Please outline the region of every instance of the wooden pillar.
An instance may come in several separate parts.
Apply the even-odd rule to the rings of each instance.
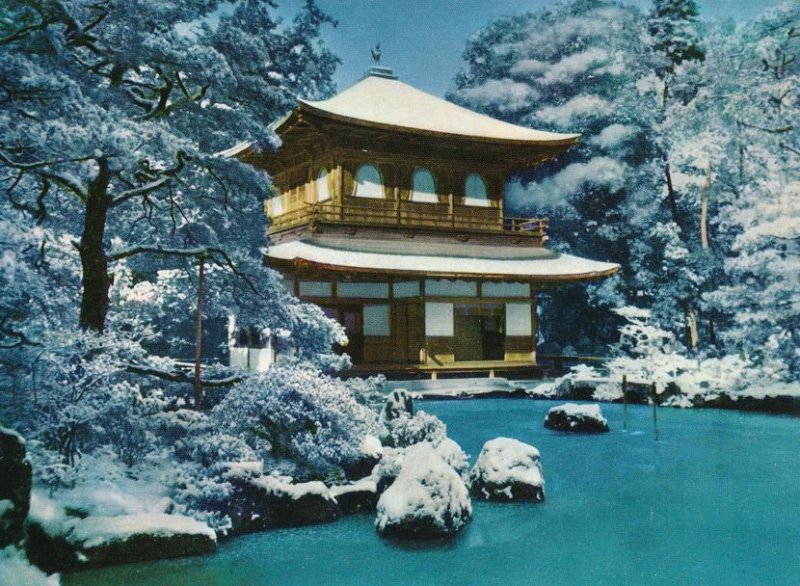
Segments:
[[[401,224],[401,203],[400,199],[399,172],[398,168],[394,167],[393,175],[394,179],[393,195],[394,199],[396,216],[396,224],[399,225]]]
[[[531,293],[531,347],[532,361],[535,366],[537,362],[538,334],[537,329],[537,294],[533,284],[531,283],[530,287]]]
[[[307,165],[306,179],[305,190],[305,203],[310,204],[314,203],[316,199],[314,192],[314,188],[313,167],[311,161]]]
[[[340,219],[343,221],[344,217],[344,166],[341,162],[337,167],[338,177],[338,187],[337,192],[338,199],[337,203],[339,206],[340,215]]]

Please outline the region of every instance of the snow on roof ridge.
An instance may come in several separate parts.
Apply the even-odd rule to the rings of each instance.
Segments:
[[[331,98],[319,101],[299,100],[300,106],[311,111],[357,122],[375,124],[388,127],[483,139],[558,145],[573,144],[579,139],[580,134],[566,134],[537,130],[508,123],[463,107],[425,92],[398,80],[383,76],[370,75]]]

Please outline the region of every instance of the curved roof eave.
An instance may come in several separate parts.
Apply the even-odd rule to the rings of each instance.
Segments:
[[[431,255],[382,253],[363,250],[351,250],[316,245],[310,242],[293,241],[270,246],[266,256],[275,261],[326,270],[401,275],[470,278],[508,279],[545,282],[574,282],[601,279],[615,274],[620,268],[619,264],[596,261],[570,255],[560,254],[552,258],[540,259],[505,259],[470,257],[438,256]]]
[[[582,134],[563,134],[563,138],[552,140],[538,140],[505,138],[485,136],[464,133],[444,132],[428,129],[405,126],[373,121],[332,113],[317,107],[308,102],[300,100],[298,111],[305,111],[331,120],[379,130],[384,130],[394,132],[437,137],[444,139],[466,140],[472,142],[499,144],[520,147],[557,148],[568,148],[579,143]]]

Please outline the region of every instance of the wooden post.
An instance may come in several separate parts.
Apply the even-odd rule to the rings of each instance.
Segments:
[[[204,255],[198,256],[198,278],[197,305],[195,327],[195,333],[196,337],[195,348],[194,381],[194,408],[198,410],[202,408],[203,394],[201,379],[202,339],[203,307],[204,267]]]
[[[627,431],[627,376],[623,374],[622,383],[623,409],[623,429]]]
[[[657,419],[657,396],[656,383],[652,382],[651,391],[653,407],[653,414],[654,436],[654,441],[659,441],[659,435]]]

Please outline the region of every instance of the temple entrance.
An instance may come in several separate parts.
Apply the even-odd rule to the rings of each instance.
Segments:
[[[393,313],[393,357],[395,361],[407,364],[416,364],[420,362],[420,350],[425,347],[424,314],[423,305],[417,301],[399,301],[394,304]]]
[[[456,305],[454,309],[454,361],[472,361],[503,360],[505,356],[505,309],[503,304],[492,304],[478,305]]]
[[[345,353],[349,355],[353,363],[356,364],[363,362],[364,350],[363,317],[363,310],[362,306],[356,305],[347,305],[345,306],[321,306],[324,313],[329,317],[336,320],[344,327],[348,342],[347,346],[335,345],[334,350],[339,354]]]

